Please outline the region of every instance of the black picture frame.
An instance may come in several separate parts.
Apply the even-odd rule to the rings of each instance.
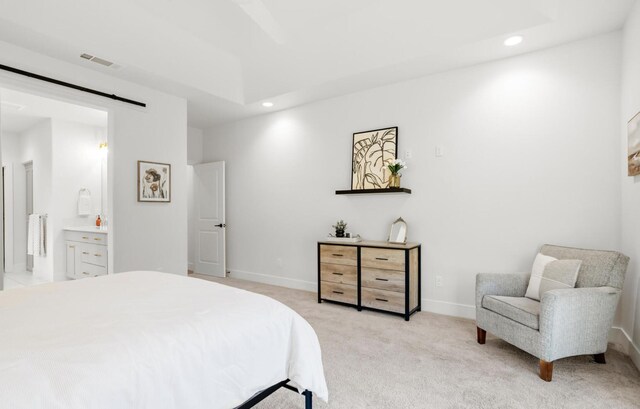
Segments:
[[[398,126],[389,127],[353,133],[352,148],[351,189],[354,190],[377,189],[386,189],[388,184],[387,176],[388,172],[387,165],[388,161],[398,159]],[[380,157],[377,157],[376,151],[370,154],[371,145],[379,144]],[[367,165],[373,172],[367,171]],[[390,147],[386,146],[392,144],[392,152]],[[374,156],[373,160],[369,159],[370,156]],[[391,155],[388,158],[385,154]]]

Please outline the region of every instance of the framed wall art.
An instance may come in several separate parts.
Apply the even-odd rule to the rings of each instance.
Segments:
[[[138,170],[137,174],[138,180],[138,196],[137,198],[139,202],[171,202],[171,164],[143,161],[138,161]]]
[[[388,164],[397,158],[398,127],[389,127],[389,128],[353,133],[352,158],[352,174],[351,189],[355,190],[366,189],[383,189],[387,187],[389,173]]]
[[[627,153],[628,167],[628,176],[633,176],[640,175],[640,111],[628,123],[628,149]]]

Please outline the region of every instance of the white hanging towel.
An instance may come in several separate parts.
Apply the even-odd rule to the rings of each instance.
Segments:
[[[93,211],[92,206],[92,200],[90,191],[84,188],[80,190],[78,196],[78,204],[77,202],[78,210],[78,216],[86,216],[92,214]]]
[[[29,214],[28,225],[27,250],[27,255],[46,256],[46,217],[39,214]]]

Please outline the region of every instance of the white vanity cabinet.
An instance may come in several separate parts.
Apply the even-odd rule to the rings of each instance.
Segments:
[[[107,274],[107,265],[108,257],[107,246],[108,232],[94,227],[79,227],[75,228],[66,228],[64,234],[65,234],[66,254],[66,274],[68,278],[75,279],[90,277],[94,277]]]

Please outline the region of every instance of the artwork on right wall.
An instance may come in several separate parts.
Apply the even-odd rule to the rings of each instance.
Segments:
[[[640,175],[640,111],[628,123],[628,176],[633,176]]]

